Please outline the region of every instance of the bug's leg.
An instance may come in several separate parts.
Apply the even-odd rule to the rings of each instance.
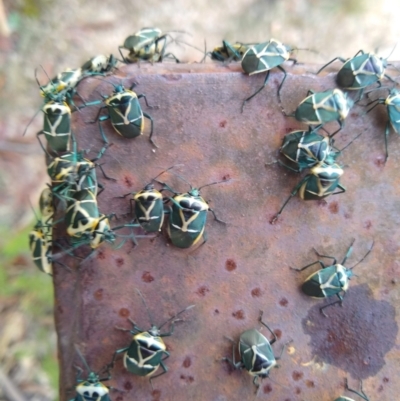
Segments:
[[[163,374],[167,373],[168,369],[166,365],[162,361],[168,358],[164,358],[161,362],[160,360],[160,365],[163,370],[164,371],[154,376],[150,377],[149,381],[152,388],[152,390],[154,390],[153,383],[152,385],[152,380],[163,375]],[[165,351],[164,350],[165,354],[168,354],[167,357],[169,356],[169,353]]]
[[[143,112],[144,117],[145,117],[150,120],[150,127],[151,125],[149,139],[152,144],[157,148],[159,148],[158,147],[152,139],[153,133],[153,128],[154,122],[152,117],[146,113]]]
[[[243,111],[245,104],[260,92],[266,85],[270,74],[270,70],[268,70],[265,78],[263,86],[262,86],[254,93],[249,97],[244,100],[242,104],[241,111],[243,114]]]
[[[302,271],[318,263],[319,263],[322,269],[324,269],[326,267],[322,261],[318,260],[317,261],[309,264],[303,267],[298,269],[296,268],[290,267],[290,269],[301,272]]]
[[[390,126],[390,122],[388,120],[385,130],[385,137],[384,135],[385,141],[385,158],[384,163],[386,163],[389,155],[388,154],[388,138]]]
[[[284,76],[284,77],[281,82],[278,88],[278,93],[277,91],[278,97],[279,104],[281,104],[281,99],[280,92],[283,85],[287,77],[287,74],[285,70],[282,66],[277,66],[277,68],[281,70],[283,72]]]
[[[328,317],[323,310],[328,307],[330,307],[338,303],[342,305],[343,299],[343,297],[339,294],[335,294],[338,296],[339,300],[331,303],[320,308],[320,313],[324,315],[326,317]]]
[[[149,105],[147,100],[146,95],[142,94],[138,95],[137,96],[138,99],[143,98],[144,98],[146,105],[149,108],[157,108],[160,106],[153,106]]]
[[[341,189],[337,192],[335,192],[330,195],[333,195],[340,194],[346,192],[346,188],[340,184],[338,184],[338,188]]]
[[[290,195],[284,203],[281,208],[275,216],[271,219],[270,224],[274,224],[282,212],[285,207],[291,199],[295,196],[302,185],[306,183],[306,182],[309,178],[309,176],[306,176],[300,181],[292,191]]]
[[[318,75],[321,71],[334,62],[334,61],[339,60],[344,63],[346,60],[340,57],[336,57],[330,61],[326,64],[321,67],[315,74],[316,75]]]

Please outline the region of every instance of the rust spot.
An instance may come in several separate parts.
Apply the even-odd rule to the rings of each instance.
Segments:
[[[230,174],[227,174],[222,177],[222,178],[224,181],[229,180],[230,180],[231,177]]]
[[[142,276],[142,280],[147,283],[152,283],[150,282],[154,281],[154,277],[149,273],[151,272],[145,271]]]
[[[217,309],[215,309],[214,312],[215,314],[219,314],[219,310]]]
[[[275,329],[277,330],[273,330],[274,334],[276,335],[277,339],[280,339],[282,335],[282,331],[279,329]]]
[[[121,308],[119,311],[119,315],[122,317],[126,317],[125,318],[129,316],[130,315],[130,311],[129,310],[125,308]]]
[[[124,179],[125,184],[129,187],[132,187],[133,185],[132,179],[128,176],[125,176]]]
[[[186,383],[193,383],[194,381],[194,377],[192,376],[180,375],[180,377],[183,381],[184,379]]]
[[[128,381],[126,381],[123,386],[124,386],[125,390],[129,391],[133,388],[132,384]]]
[[[94,292],[94,298],[99,301],[100,300],[102,300],[103,296],[103,289],[98,289],[98,290]]]
[[[365,227],[363,228],[370,229],[372,225],[372,222],[369,220],[366,220],[363,225]]]
[[[384,383],[388,383],[389,382],[389,378],[385,377],[384,376],[383,381]]]
[[[293,380],[298,381],[302,379],[304,375],[302,372],[297,371],[293,371],[292,376]]]
[[[350,116],[354,118],[357,118],[358,117],[358,113],[353,111],[354,112],[350,112]]]
[[[97,255],[97,258],[101,260],[104,260],[106,257],[103,251],[100,250]]]
[[[385,166],[385,161],[384,157],[377,157],[374,161],[374,163],[377,167],[381,167],[380,168]]]
[[[236,269],[237,267],[237,266],[236,262],[232,259],[227,259],[226,262],[226,270],[228,271],[232,271]]]
[[[121,257],[120,257],[116,259],[116,263],[118,267],[121,267],[124,263],[124,259]]]
[[[210,291],[208,287],[206,286],[202,286],[198,288],[197,293],[199,295],[204,297],[206,294],[206,293]]]
[[[116,401],[123,401],[123,397],[122,396],[118,396],[116,399]]]
[[[226,120],[222,120],[219,124],[219,125],[221,128],[225,128],[225,127],[227,123],[227,121]]]
[[[63,314],[64,312],[64,310],[62,306],[58,306],[57,311],[58,309],[59,314]]]
[[[184,360],[182,365],[183,367],[188,368],[191,366],[191,359],[188,355]]]
[[[301,389],[298,387],[296,387],[295,392],[296,394],[300,394],[301,393]]]
[[[337,214],[339,210],[339,206],[337,201],[334,201],[330,203],[328,209],[329,207],[330,212],[333,214]]]
[[[294,128],[290,127],[286,127],[285,130],[286,135],[287,134],[295,130]]]
[[[384,388],[383,389],[383,385],[380,385],[377,390],[378,392],[382,392]]]
[[[153,400],[154,401],[159,401],[161,396],[161,391],[156,389],[157,390],[153,390],[151,394],[152,394]]]
[[[261,289],[257,287],[258,288],[254,288],[251,292],[252,297],[260,297],[262,293]]]
[[[245,314],[243,310],[238,310],[234,312],[233,311],[232,316],[239,320],[243,320],[245,318]]]
[[[358,285],[350,288],[344,300],[343,307],[335,306],[325,309],[328,318],[321,317],[320,308],[324,303],[320,302],[311,308],[302,322],[304,333],[311,336],[312,356],[337,367],[351,374],[354,378],[361,379],[376,375],[385,363],[384,358],[386,353],[390,351],[395,344],[398,328],[395,318],[395,308],[386,301],[373,299],[371,291],[367,285]]]
[[[305,381],[307,387],[312,388],[316,387],[315,386],[315,385],[314,381],[308,380]]]
[[[284,296],[279,302],[280,305],[284,307],[287,307],[288,303],[288,301]]]
[[[346,212],[345,214],[344,212],[344,216],[346,219],[350,219],[352,217],[351,214]]]
[[[270,384],[266,384],[263,388],[263,392],[266,394],[270,393],[271,391],[272,393],[272,386]]]

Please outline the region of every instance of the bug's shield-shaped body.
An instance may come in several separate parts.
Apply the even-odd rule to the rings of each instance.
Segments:
[[[298,165],[299,171],[311,167],[316,164],[324,161],[331,152],[330,137],[325,137],[314,132],[306,131],[302,131],[294,131],[288,134],[284,138],[283,143],[279,151],[287,158]]]
[[[111,54],[108,56],[100,54],[100,55],[95,56],[90,59],[81,66],[81,68],[84,74],[91,73],[97,73],[102,74],[111,71],[115,66],[117,61],[113,55]]]
[[[155,42],[161,35],[161,30],[157,28],[143,28],[137,32],[133,35],[126,38],[122,47],[135,53],[141,49]]]
[[[46,85],[40,87],[42,96],[46,96],[50,94],[56,94],[65,91],[65,92],[75,88],[79,82],[82,78],[82,68],[74,69],[70,69],[70,68],[60,73],[55,77]]]
[[[111,229],[108,217],[102,213],[100,216],[92,234],[92,238],[90,241],[90,246],[93,250],[97,248],[105,241],[113,243],[115,240],[115,234]]]
[[[69,236],[79,238],[83,235],[94,232],[98,224],[100,216],[97,203],[96,198],[92,192],[86,189],[74,193],[72,199],[68,203],[65,219],[67,223],[67,232]]]
[[[323,298],[332,296],[348,290],[349,284],[349,277],[353,273],[345,267],[339,264],[336,264],[319,270],[308,277],[303,284],[302,287],[303,292],[308,295],[315,298]]]
[[[163,357],[166,353],[166,346],[162,338],[158,336],[154,336],[146,331],[134,335],[130,347],[124,355],[123,363],[126,369],[132,373],[141,376],[149,376],[155,373],[158,368],[159,367]]]
[[[270,369],[276,365],[276,360],[271,346],[267,338],[258,331],[254,329],[248,330],[241,334],[239,344],[239,353],[244,366],[251,376],[267,376]]]
[[[298,120],[310,125],[324,124],[333,121],[343,121],[347,116],[353,103],[340,89],[335,89],[322,92],[314,93],[307,97],[300,103],[295,112],[295,118]]]
[[[77,393],[74,401],[109,401],[109,389],[105,385],[98,381],[94,383],[90,381],[84,381],[76,386],[76,391]]]
[[[44,119],[43,132],[47,140],[50,149],[57,152],[64,152],[70,150],[71,126],[71,110],[65,102],[49,101],[44,106],[42,110],[44,114]]]
[[[338,186],[340,177],[342,176],[344,171],[338,164],[334,163],[332,164],[320,163],[311,168],[310,174],[307,176],[309,177],[301,186],[299,190],[299,195],[302,200],[317,200],[328,196],[332,194]]]
[[[270,70],[273,68],[282,64],[290,58],[290,50],[284,44],[272,38],[270,41],[251,46],[249,48],[242,58],[242,67],[245,73],[251,75]]]
[[[150,184],[146,186],[143,190],[135,194],[133,198],[135,202],[135,215],[139,223],[146,232],[155,232],[160,231],[164,220],[164,207],[162,194],[158,190],[154,189],[154,186]]]
[[[387,63],[385,59],[378,57],[372,53],[363,53],[351,59],[347,60],[339,71],[337,77],[338,84],[342,87],[349,90],[356,90],[364,88],[384,78],[384,76]]]
[[[52,275],[51,250],[49,241],[46,237],[45,233],[39,226],[35,226],[34,230],[29,234],[29,243],[32,259],[37,268],[47,274]]]
[[[389,96],[385,99],[385,104],[387,107],[390,123],[392,126],[395,132],[399,134],[400,132],[400,93],[397,89],[392,89],[390,92]]]
[[[116,93],[105,101],[108,109],[112,124],[117,133],[126,138],[135,138],[143,133],[144,123],[143,113],[138,99],[136,93],[130,90],[125,90],[122,92]]]
[[[190,192],[174,196],[172,199],[173,203],[172,207],[172,211],[169,218],[168,231],[171,240],[174,245],[181,248],[188,248],[194,245],[199,241],[203,234],[207,218],[207,214],[209,207],[206,201],[199,195],[197,191],[190,191]]]

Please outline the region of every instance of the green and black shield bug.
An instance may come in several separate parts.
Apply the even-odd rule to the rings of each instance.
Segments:
[[[83,64],[80,68],[81,68],[84,76],[90,75],[103,75],[106,73],[110,72],[115,69],[118,61],[112,54],[108,55],[99,54],[101,55],[94,56]]]
[[[171,336],[174,331],[174,326],[175,322],[181,320],[176,318],[186,311],[194,307],[196,305],[191,305],[176,314],[157,327],[154,323],[144,299],[140,291],[136,290],[142,299],[150,320],[151,328],[147,330],[143,330],[138,327],[134,321],[128,319],[132,325],[132,329],[127,329],[116,327],[119,330],[130,332],[133,336],[130,346],[115,351],[112,363],[113,365],[118,354],[124,353],[123,358],[124,367],[130,372],[139,376],[150,376],[150,383],[153,388],[152,380],[166,373],[168,369],[164,362],[170,355],[163,340],[163,337]],[[170,324],[169,331],[161,334],[161,328],[168,323]],[[154,376],[152,376],[160,366],[164,371]]]
[[[141,191],[130,194],[130,193],[123,196],[133,195],[131,202],[131,211],[134,211],[135,219],[146,232],[157,232],[161,230],[164,220],[165,213],[164,206],[164,199],[161,191],[155,189],[153,182],[161,175],[173,168],[180,165],[174,165],[164,170],[151,180]],[[135,202],[134,208],[132,208],[132,202]]]
[[[104,381],[108,381],[112,378],[109,372],[110,366],[106,364],[105,368],[101,369],[99,373],[96,373],[90,369],[85,359],[81,353],[77,346],[74,346],[79,356],[82,361],[84,366],[88,373],[87,378],[85,379],[81,379],[81,376],[84,370],[76,365],[77,372],[76,381],[77,384],[75,388],[76,394],[74,398],[69,401],[110,401],[109,395],[109,391],[110,387],[107,386],[102,383]],[[104,370],[107,376],[101,378],[98,374]]]
[[[246,74],[251,75],[267,72],[263,85],[254,93],[243,101],[242,107],[242,111],[245,104],[260,92],[266,85],[270,74],[270,70],[276,67],[283,72],[284,76],[278,88],[278,95],[279,103],[281,103],[280,92],[287,75],[285,70],[282,66],[283,62],[290,60],[296,63],[297,61],[290,57],[293,50],[290,46],[285,45],[274,39],[272,39],[266,42],[249,46],[248,49],[243,56],[241,63],[243,69]]]
[[[337,75],[336,79],[338,86],[348,90],[360,90],[359,99],[361,99],[363,89],[377,82],[380,87],[380,81],[385,77],[394,82],[393,79],[386,75],[385,74],[386,67],[388,66],[387,59],[390,55],[386,58],[379,57],[372,53],[366,53],[362,50],[359,50],[353,58],[347,59],[337,57],[332,60],[320,68],[316,74],[318,74],[329,65],[335,61],[338,60],[344,63]]]
[[[114,86],[114,92],[109,96],[103,96],[104,98],[105,105],[100,108],[97,116],[93,122],[99,121],[100,131],[103,139],[106,144],[109,143],[104,133],[103,128],[101,123],[109,118],[113,127],[118,134],[126,138],[135,138],[143,134],[144,126],[144,117],[150,121],[150,132],[149,139],[152,144],[157,147],[157,145],[152,141],[153,129],[153,120],[151,116],[143,112],[138,99],[144,98],[147,107],[152,108],[148,103],[145,95],[141,94],[137,95],[132,89],[136,86],[135,82],[129,89],[125,89],[123,85],[115,85],[107,81],[106,82]],[[100,116],[101,111],[106,108],[109,114],[105,116]]]
[[[278,163],[295,172],[300,172],[307,168],[310,168],[319,163],[327,161],[328,164],[332,164],[340,153],[338,149],[333,146],[334,141],[331,135],[327,136],[321,135],[318,133],[318,129],[312,129],[310,127],[308,131],[299,130],[291,132],[284,137],[282,145],[279,152],[288,159],[295,167],[293,168],[279,161]]]
[[[362,382],[360,379],[360,390],[359,392],[355,390],[349,388],[347,379],[345,379],[345,389],[356,394],[361,398],[366,401],[369,401],[369,399],[363,390]],[[345,396],[341,396],[341,397],[335,399],[334,401],[354,401],[353,399]]]
[[[222,62],[240,61],[245,53],[248,49],[249,45],[238,42],[231,44],[227,41],[223,40],[222,45],[214,48],[212,52],[207,53],[207,55],[210,55],[211,59]]]
[[[119,46],[119,51],[124,62],[127,63],[134,63],[143,60],[154,62],[162,62],[165,57],[172,57],[176,62],[180,62],[172,53],[165,54],[167,43],[167,38],[170,34],[162,34],[162,31],[158,28],[143,28],[133,35],[127,37],[122,46]],[[121,50],[122,48],[129,51],[128,55],[124,56]]]
[[[339,194],[346,191],[345,187],[341,185],[339,181],[344,171],[337,163],[331,163],[329,164],[325,161],[315,165],[310,169],[310,173],[305,176],[295,187],[292,191],[290,195],[284,203],[278,213],[271,219],[270,223],[274,224],[290,200],[298,193],[301,199],[306,200],[319,200],[331,195]],[[338,187],[339,191],[335,192]]]
[[[388,158],[388,137],[390,128],[390,124],[394,131],[398,134],[400,134],[400,93],[396,88],[392,88],[386,98],[378,98],[367,104],[367,106],[374,104],[368,111],[369,112],[373,109],[380,104],[384,104],[387,108],[388,115],[388,119],[385,130],[385,164]]]
[[[82,68],[73,69],[69,68],[64,71],[60,73],[48,82],[46,85],[40,86],[40,91],[42,96],[46,97],[50,95],[66,94],[68,92],[73,93],[73,91],[83,77],[83,73]]]
[[[163,182],[163,190],[166,189],[176,194],[168,199],[172,202],[172,204],[169,216],[168,229],[168,233],[171,240],[172,244],[180,248],[189,248],[197,244],[202,237],[204,241],[202,245],[206,242],[205,229],[208,211],[212,212],[215,220],[223,224],[227,224],[216,217],[215,211],[211,209],[208,204],[200,194],[200,190],[205,187],[229,181],[227,180],[219,181],[204,185],[198,188],[194,187],[182,177],[177,176],[191,186],[190,190],[185,193],[179,193],[175,191]]]
[[[303,122],[309,125],[322,125],[332,121],[337,121],[341,129],[344,121],[354,103],[344,92],[339,89],[335,89],[322,92],[314,92],[311,90],[308,91],[307,96],[298,106],[293,116],[299,121]]]
[[[222,359],[227,361],[236,369],[246,369],[251,376],[254,376],[253,383],[258,389],[259,385],[259,378],[264,378],[268,377],[271,369],[276,366],[277,362],[276,361],[280,359],[285,346],[283,348],[279,357],[275,357],[273,352],[272,345],[276,342],[277,338],[275,334],[266,323],[262,321],[263,312],[261,310],[259,318],[259,322],[269,330],[273,337],[270,341],[256,329],[247,330],[240,335],[238,346],[240,361],[236,362],[235,355],[235,345],[233,345],[232,352],[232,359],[225,357]]]
[[[322,314],[326,315],[322,310],[338,303],[342,304],[344,296],[349,286],[349,279],[354,276],[352,269],[355,267],[365,259],[371,251],[374,243],[372,243],[371,247],[360,261],[350,268],[346,268],[344,265],[346,261],[352,252],[354,241],[353,239],[350,245],[343,260],[340,264],[337,262],[335,257],[319,254],[314,248],[314,250],[319,258],[327,258],[332,260],[332,264],[327,266],[320,260],[309,264],[299,269],[290,268],[297,271],[302,271],[314,265],[320,263],[321,269],[307,277],[302,286],[303,292],[307,295],[316,298],[327,298],[336,295],[339,299],[339,300],[319,308]]]

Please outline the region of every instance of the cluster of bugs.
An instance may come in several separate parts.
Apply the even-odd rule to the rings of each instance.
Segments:
[[[150,122],[149,142],[157,148],[153,139],[154,119],[142,110],[139,100],[143,98],[147,107],[151,108],[145,95],[133,92],[135,84],[128,89],[107,79],[117,67],[118,63],[134,63],[142,61],[161,62],[167,58],[180,62],[174,55],[166,51],[168,44],[175,40],[169,33],[163,34],[158,28],[144,28],[127,38],[119,48],[121,59],[112,56],[99,55],[90,59],[79,68],[64,70],[45,85],[39,85],[44,101],[42,108],[44,119],[43,129],[36,135],[47,157],[47,169],[51,182],[42,192],[39,203],[40,215],[29,239],[33,262],[43,273],[52,274],[54,262],[69,270],[58,258],[66,254],[76,258],[74,251],[81,247],[89,247],[91,256],[105,241],[119,249],[129,237],[137,245],[137,238],[150,237],[161,232],[167,219],[166,230],[172,246],[187,249],[206,243],[205,230],[208,212],[212,213],[216,221],[224,225],[200,193],[201,188],[229,181],[223,180],[206,184],[197,188],[172,170],[177,164],[163,170],[138,191],[120,197],[130,196],[132,222],[111,227],[111,221],[115,214],[104,214],[99,210],[97,199],[105,187],[98,181],[96,171],[98,167],[106,180],[112,180],[98,162],[111,145],[101,124],[109,119],[115,132],[125,138],[133,139],[143,134],[145,118]],[[298,183],[270,223],[275,222],[293,196],[297,194],[304,200],[320,200],[330,195],[346,192],[340,180],[344,170],[336,161],[342,151],[334,146],[334,136],[340,131],[351,108],[363,98],[364,90],[386,77],[387,60],[361,50],[351,59],[336,58],[321,68],[317,74],[337,59],[344,63],[337,76],[337,85],[346,90],[359,92],[356,101],[338,87],[319,93],[310,90],[291,116],[309,126],[307,130],[296,130],[285,135],[280,151],[286,162],[276,161],[297,174],[309,168],[309,173]],[[179,316],[195,305],[190,305],[159,325],[155,325],[149,313],[150,328],[144,331],[131,319],[132,329],[116,327],[133,335],[131,343],[115,352],[110,362],[98,374],[92,371],[78,348],[77,352],[87,372],[87,379],[81,379],[82,369],[78,369],[75,401],[109,400],[109,388],[101,382],[111,380],[111,372],[119,355],[123,353],[123,363],[126,370],[135,375],[149,377],[151,386],[153,379],[166,373],[168,369],[164,361],[170,356],[162,337],[171,336]],[[272,38],[269,42],[253,44],[231,43],[226,41],[204,56],[223,63],[240,62],[244,72],[249,75],[267,73],[262,87],[243,100],[242,107],[262,91],[267,84],[271,69],[278,68],[284,75],[276,93],[281,105],[281,90],[287,75],[282,65],[287,61],[297,62],[292,56],[294,49]],[[283,353],[284,345],[279,356],[275,356],[272,347],[278,337],[263,319],[261,311],[259,321],[272,335],[270,340],[255,328],[241,333],[236,352],[234,344],[231,358],[223,357],[234,369],[245,369],[253,378],[254,385],[258,388],[260,379],[267,377]],[[326,307],[343,302],[343,297],[348,289],[353,267],[347,268],[345,264],[353,249],[353,240],[340,264],[335,257],[317,254],[319,260],[296,270],[302,271],[318,263],[321,268],[303,281],[302,289],[305,294],[317,298],[337,296],[339,300],[319,308],[323,315]],[[103,144],[96,157],[92,159],[85,158],[85,150],[80,150],[71,127],[72,112],[97,105],[101,105],[92,123],[97,123]],[[113,86],[113,91],[98,100],[87,102],[78,94],[79,82],[93,76]],[[369,111],[380,104],[386,104],[388,111],[388,121],[385,133],[386,138],[391,124],[397,133],[400,93],[392,87],[387,98],[379,98],[368,102]],[[190,185],[189,191],[182,193],[177,191],[158,177],[168,172]],[[53,228],[60,222],[66,223],[67,243],[53,240]],[[325,124],[336,121],[340,128],[331,134],[324,128]],[[345,382],[346,389],[369,401],[361,387],[360,392],[350,389]],[[334,401],[352,400],[342,395]],[[62,217],[55,220],[56,211],[62,211]],[[128,235],[118,234],[119,230],[130,230]],[[326,265],[320,258],[330,259],[332,264]],[[47,140],[46,146],[40,141],[43,135]],[[364,260],[372,249],[372,245],[367,253],[357,264]],[[146,303],[141,293],[137,290],[148,312]],[[160,330],[167,324],[170,328],[164,332]],[[54,248],[60,248],[59,253],[53,253]],[[99,377],[104,370],[106,377]],[[122,243],[115,244],[119,237]],[[386,159],[388,155],[386,139]]]

